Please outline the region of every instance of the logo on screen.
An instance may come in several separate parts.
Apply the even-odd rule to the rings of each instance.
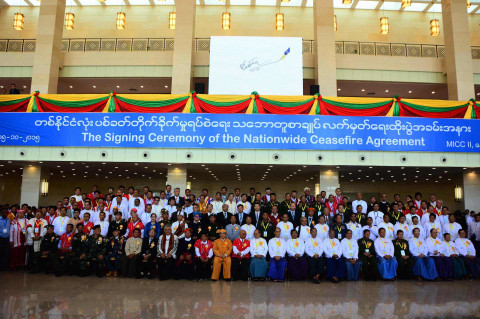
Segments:
[[[266,66],[281,62],[281,61],[285,59],[286,57],[290,52],[290,46],[288,49],[284,51],[283,55],[278,59],[276,60],[272,60],[262,61],[257,57],[252,58],[247,60],[244,60],[244,62],[240,64],[240,69],[244,71],[256,72],[257,71]]]

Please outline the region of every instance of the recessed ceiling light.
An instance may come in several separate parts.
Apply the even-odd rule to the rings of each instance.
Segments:
[[[165,85],[165,88],[168,88],[168,85]]]
[[[364,89],[360,90],[363,92],[366,90]]]
[[[432,94],[435,94],[435,91],[432,91]]]
[[[141,84],[140,88],[144,88],[143,84],[142,86]]]
[[[409,92],[408,90],[408,93],[412,93],[411,89]]]
[[[168,166],[171,166],[173,164],[169,163]]]
[[[115,87],[120,88],[120,86],[118,85]]]
[[[480,92],[476,94],[478,95],[476,96],[480,96]]]
[[[340,87],[339,89],[338,87],[337,91],[341,91]]]
[[[24,85],[23,88],[27,88],[28,87]]]
[[[91,87],[96,88],[96,86],[94,85]]]
[[[74,87],[71,85],[68,87],[72,89]]]
[[[433,167],[431,168],[434,170],[437,168]]]
[[[384,91],[387,93],[390,91],[388,89]]]

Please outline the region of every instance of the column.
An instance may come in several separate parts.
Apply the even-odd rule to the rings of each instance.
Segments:
[[[41,195],[42,180],[46,179],[47,181],[50,175],[48,170],[36,165],[23,165],[23,172],[21,188],[20,205],[25,203],[30,206],[34,206],[39,207],[39,203]],[[43,205],[46,203],[40,203]]]
[[[32,83],[31,88],[33,92],[37,90],[44,94],[56,94],[57,92],[59,69],[63,58],[61,48],[61,43],[63,32],[65,9],[65,1],[55,0],[42,0],[40,5],[35,52],[32,75]]]
[[[331,194],[335,195],[335,189],[339,187],[339,175],[337,170],[321,170],[319,175],[320,191],[325,191],[327,195],[327,197]]]
[[[471,210],[478,211],[478,207],[480,207],[480,197],[478,196],[480,193],[480,174],[473,172],[468,173],[464,173],[463,178],[463,193],[463,197],[465,208]]]
[[[337,96],[336,66],[335,45],[334,16],[333,0],[315,0],[313,10],[314,18],[314,47],[315,55],[314,59],[315,63],[315,81],[320,87],[320,93],[325,96]]]
[[[172,94],[185,94],[189,92],[192,86],[193,68],[194,39],[195,29],[196,4],[193,0],[176,0],[176,23],[174,39],[173,65],[172,72]]]
[[[172,186],[172,190],[177,187],[180,188],[180,196],[184,196],[185,189],[187,188],[187,169],[183,167],[177,166],[172,168],[168,168],[167,175],[167,184],[168,184]]]
[[[471,46],[467,12],[465,0],[442,0],[442,10],[444,39],[446,52],[445,62],[447,75],[448,94],[450,100],[468,100],[474,97],[474,88],[472,66]]]

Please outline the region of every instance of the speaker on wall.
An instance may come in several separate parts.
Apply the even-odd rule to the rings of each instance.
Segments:
[[[310,95],[315,95],[316,93],[320,93],[320,86],[318,85],[310,85]]]
[[[205,84],[201,82],[196,82],[194,88],[195,86],[195,92],[198,94],[205,94]]]

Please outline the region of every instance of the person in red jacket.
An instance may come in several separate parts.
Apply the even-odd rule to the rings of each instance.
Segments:
[[[145,237],[144,236],[144,228],[145,228],[138,216],[135,209],[131,209],[131,220],[128,224],[127,226],[127,230],[125,236],[127,239],[133,236],[133,231],[135,228],[140,229],[141,233],[141,238]]]
[[[239,238],[235,239],[233,243],[232,260],[232,277],[234,281],[241,279],[241,280],[246,281],[248,280],[248,275],[250,264],[250,243],[248,239],[246,239],[246,230],[241,230],[239,234]]]

